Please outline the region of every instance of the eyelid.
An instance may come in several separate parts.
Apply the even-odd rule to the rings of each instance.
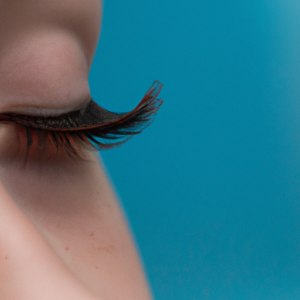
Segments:
[[[72,111],[69,109],[60,110],[52,109],[41,108],[31,107],[19,107],[9,111],[8,111],[4,113],[11,114],[16,114],[29,116],[36,117],[46,117],[44,118],[51,117],[58,117],[61,115],[70,113]]]
[[[43,117],[22,115],[11,113],[0,114],[0,119],[10,120],[21,126],[45,130],[58,131],[68,131],[89,130],[100,129],[104,127],[113,127],[117,124],[118,130],[135,133],[135,127],[140,127],[151,121],[151,117],[155,114],[163,101],[156,98],[160,92],[163,85],[156,80],[135,109],[126,113],[117,113],[105,110],[92,100],[84,107],[80,110],[74,111],[67,114],[56,117]]]
[[[80,110],[88,105],[89,101],[91,100],[91,96],[89,94],[88,96],[83,98],[83,100],[80,105],[75,107],[62,109],[58,109],[39,107],[27,106],[8,108],[3,109],[0,111],[0,115],[5,113],[6,114],[16,114],[35,117],[59,117],[59,116],[68,114],[72,112]]]
[[[13,122],[26,128],[27,138],[29,148],[32,142],[30,134],[30,130],[43,131],[52,141],[58,150],[58,143],[62,143],[65,148],[76,154],[76,151],[71,143],[77,138],[83,141],[88,147],[92,145],[99,149],[107,149],[121,145],[134,135],[138,134],[149,125],[151,124],[157,111],[162,104],[162,100],[156,99],[161,90],[162,84],[157,81],[155,81],[138,105],[132,111],[125,113],[116,113],[108,111],[99,106],[92,100],[84,107],[80,110],[75,111],[56,117],[44,117],[23,115],[15,113],[0,113],[0,121],[8,121]]]

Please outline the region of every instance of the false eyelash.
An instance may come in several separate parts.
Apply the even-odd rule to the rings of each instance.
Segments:
[[[71,157],[80,158],[79,150],[81,144],[88,148],[92,148],[101,150],[108,149],[118,146],[124,143],[134,135],[138,134],[153,122],[155,115],[163,101],[156,98],[161,91],[162,85],[159,81],[155,81],[136,108],[129,112],[125,113],[116,113],[108,111],[104,109],[91,100],[86,107],[80,110],[56,117],[44,117],[30,116],[12,113],[4,113],[0,114],[0,121],[9,121],[25,127],[27,139],[27,152],[33,143],[33,134],[37,137],[38,145],[41,149],[44,146],[45,142],[50,140],[58,150],[62,147]]]

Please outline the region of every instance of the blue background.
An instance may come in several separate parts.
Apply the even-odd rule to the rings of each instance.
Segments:
[[[164,85],[161,96],[165,101],[152,125],[120,148],[102,152],[103,159],[121,200],[136,239],[154,295],[156,300],[229,299],[273,300],[300,299],[300,83],[300,2],[296,0],[191,0],[185,1],[172,0],[130,1],[105,0],[102,32],[90,77],[92,96],[106,109],[121,112],[130,110],[139,102],[154,80],[160,80]]]

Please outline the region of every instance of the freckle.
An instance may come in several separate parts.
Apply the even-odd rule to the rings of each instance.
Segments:
[[[98,267],[95,267],[95,269],[98,269]]]
[[[94,236],[94,232],[91,232],[89,236],[92,236],[90,237]]]
[[[64,249],[67,251],[70,249],[67,247]]]

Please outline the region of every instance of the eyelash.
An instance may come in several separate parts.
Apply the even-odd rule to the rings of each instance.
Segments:
[[[80,150],[80,146],[90,149],[90,148],[101,150],[116,147],[124,143],[134,135],[141,133],[141,131],[151,124],[156,113],[164,101],[156,98],[161,91],[162,85],[159,81],[155,81],[136,108],[127,113],[114,113],[106,110],[97,105],[92,99],[86,107],[79,111],[72,112],[58,117],[39,117],[8,113],[4,113],[0,114],[0,121],[13,122],[25,128],[27,139],[27,153],[33,143],[35,135],[39,148],[43,148],[46,143],[50,141],[53,143],[58,152],[60,148],[65,150],[67,154],[73,158],[81,159]]]

